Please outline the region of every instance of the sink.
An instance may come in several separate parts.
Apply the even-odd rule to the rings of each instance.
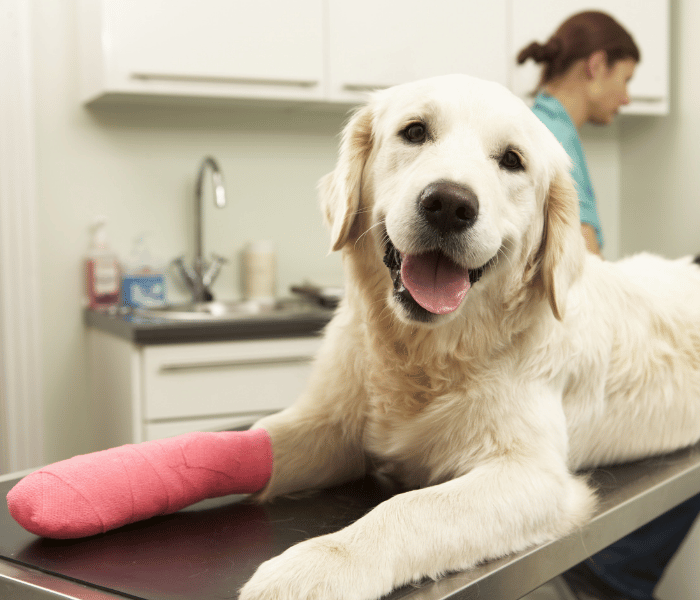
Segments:
[[[133,312],[138,316],[175,321],[223,321],[251,319],[286,319],[324,310],[307,302],[293,299],[279,300],[271,304],[254,301],[219,301],[166,305],[161,307],[135,308]]]

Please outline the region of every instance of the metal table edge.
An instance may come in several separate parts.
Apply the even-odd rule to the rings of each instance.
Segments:
[[[75,600],[122,600],[135,597],[120,594],[81,583],[52,574],[46,573],[0,557],[0,597],[15,600],[58,600],[62,599]]]

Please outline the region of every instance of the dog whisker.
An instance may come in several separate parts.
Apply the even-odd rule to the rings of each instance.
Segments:
[[[381,224],[383,223],[379,222],[371,226],[358,237],[355,243],[355,247],[356,249],[357,245],[364,236],[368,234],[371,230],[377,227],[383,225]]]

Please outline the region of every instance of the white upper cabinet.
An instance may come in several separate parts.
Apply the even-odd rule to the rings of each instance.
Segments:
[[[560,0],[556,2],[545,0],[512,0],[511,10],[509,62],[511,66],[511,89],[525,99],[539,81],[540,68],[531,61],[518,67],[515,60],[519,51],[533,40],[544,43],[562,21],[574,14],[584,10],[600,10],[609,14],[619,21],[632,35],[641,51],[641,60],[628,87],[631,100],[630,105],[622,108],[621,112],[632,114],[667,114],[669,109],[669,16],[670,8],[668,0],[608,0],[602,1],[580,0]]]
[[[464,73],[507,84],[523,98],[537,84],[539,69],[533,64],[517,67],[514,60],[519,49],[534,39],[545,41],[562,20],[580,10],[599,7],[615,16],[631,31],[641,48],[642,59],[630,87],[632,103],[625,111],[661,115],[668,111],[669,0],[489,0],[402,0],[261,0],[253,3],[240,0],[79,0],[82,97],[87,103],[101,98],[143,97],[203,97],[353,104],[362,100],[368,90],[442,74]]]
[[[328,0],[329,96],[331,100],[359,100],[364,91],[442,74],[465,73],[503,83],[507,83],[507,0],[460,0],[435,0],[429,3],[422,0],[404,0],[399,3],[387,0]]]
[[[252,2],[237,0],[81,0],[80,11],[83,99],[90,101],[106,95],[164,95],[255,98],[320,99],[323,95],[323,0],[263,0]]]

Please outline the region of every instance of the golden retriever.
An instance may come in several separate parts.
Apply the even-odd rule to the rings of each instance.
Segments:
[[[521,100],[499,85],[459,75],[424,80],[378,92],[354,114],[344,131],[337,168],[320,182],[321,203],[330,228],[332,250],[342,250],[347,279],[346,296],[325,333],[325,339],[307,389],[293,406],[256,424],[271,433],[275,470],[260,499],[341,483],[376,468],[412,490],[393,497],[344,530],[301,543],[262,565],[241,591],[242,600],[371,600],[404,584],[458,570],[565,535],[584,524],[595,508],[595,494],[576,470],[667,452],[696,442],[700,437],[700,270],[690,258],[670,261],[644,254],[616,263],[605,262],[585,251],[569,159],[554,137]]]

